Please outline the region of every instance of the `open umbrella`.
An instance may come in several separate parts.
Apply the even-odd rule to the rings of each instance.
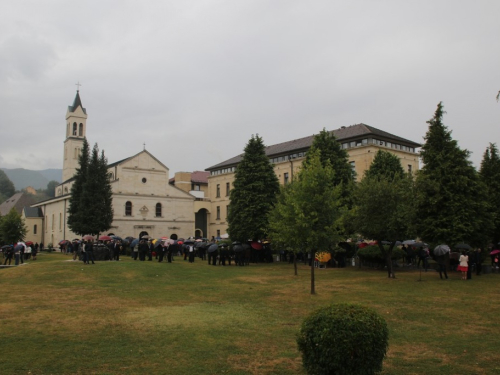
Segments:
[[[84,241],[85,240],[94,240],[94,237],[91,235],[86,235],[82,237]]]
[[[439,256],[445,255],[445,254],[450,252],[450,249],[448,245],[442,244],[443,245],[438,245],[434,250],[434,255]]]
[[[242,252],[244,249],[241,243],[239,242],[234,242],[232,243],[233,247],[233,251],[239,253],[237,252]]]
[[[262,250],[262,244],[258,242],[254,241],[252,242],[250,243],[252,244],[250,244],[253,249],[258,250]]]
[[[133,248],[139,243],[139,239],[133,239],[130,244],[130,247]]]
[[[31,241],[26,241],[26,245],[28,246],[32,246],[34,243]]]
[[[68,242],[71,242],[67,240],[61,240],[59,243],[59,245],[62,245]]]
[[[3,250],[9,249],[13,247],[12,245],[5,245],[0,248]]]
[[[110,241],[114,239],[110,236],[106,235],[103,235],[99,237],[99,240],[104,241]]]
[[[148,235],[144,235],[140,238],[143,239],[150,239],[152,238]]]
[[[214,244],[216,243],[212,244],[209,246],[207,251],[210,253],[217,251],[219,246],[217,245],[219,244]]]
[[[412,245],[416,243],[416,241],[414,240],[406,240],[401,243],[404,245]]]
[[[495,255],[500,253],[500,250],[497,249],[492,251],[491,250],[490,255]]]
[[[464,243],[459,243],[461,244],[455,245],[456,250],[457,249],[461,249],[470,250],[473,248],[469,245]]]
[[[202,241],[198,241],[200,242],[196,242],[194,246],[196,247],[194,248],[205,248],[207,245],[207,243]]]

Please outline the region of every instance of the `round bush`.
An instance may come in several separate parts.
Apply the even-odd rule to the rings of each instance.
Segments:
[[[382,365],[388,346],[388,330],[385,320],[371,308],[349,304],[334,304],[329,306],[318,309],[303,321],[297,340],[298,346],[302,354],[303,364],[308,374],[319,375],[333,374],[338,375],[365,375],[374,374],[382,370]]]

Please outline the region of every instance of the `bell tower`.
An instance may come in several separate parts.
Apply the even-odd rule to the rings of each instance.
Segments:
[[[63,182],[73,177],[78,167],[79,167],[78,158],[80,154],[86,134],[86,123],[87,115],[86,110],[82,105],[78,89],[72,106],[68,106],[66,117],[66,137],[64,143],[64,154],[62,178]]]

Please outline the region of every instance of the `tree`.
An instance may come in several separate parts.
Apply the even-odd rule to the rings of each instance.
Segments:
[[[59,182],[54,180],[52,180],[47,184],[46,193],[47,191],[47,196],[51,198],[55,197],[55,189],[59,184]]]
[[[365,171],[365,177],[386,177],[392,179],[397,175],[403,176],[405,173],[400,160],[397,156],[387,151],[379,150],[376,154],[369,169]]]
[[[97,144],[94,145],[91,156],[89,154],[89,145],[85,138],[79,160],[79,166],[74,177],[75,180],[72,186],[68,212],[68,225],[72,231],[80,235],[90,234],[95,235],[107,230],[111,227],[113,218],[112,199],[112,191],[109,176],[107,169],[107,161],[102,151],[99,157],[99,150]]]
[[[271,164],[265,153],[265,147],[263,143],[262,138],[257,135],[251,137],[245,148],[243,157],[236,170],[234,183],[233,184],[234,188],[230,191],[230,203],[228,217],[228,232],[232,240],[236,241],[245,242],[250,239],[255,240],[261,239],[266,237],[269,229],[268,218],[268,214],[273,208],[276,202],[276,197],[279,190],[279,182]]]
[[[319,150],[311,150],[309,154],[309,160],[300,171],[298,176],[292,183],[290,187],[282,190],[283,194],[278,201],[275,214],[271,214],[272,220],[271,226],[273,237],[296,248],[301,243],[314,259],[316,251],[330,248],[338,243],[340,238],[338,227],[338,222],[343,214],[340,206],[341,194],[340,186],[332,187],[331,182],[334,178],[334,171],[329,161],[325,161],[325,167],[321,162]],[[311,264],[311,294],[315,294],[314,264]]]
[[[415,218],[413,181],[410,176],[397,174],[392,178],[387,174],[378,175],[369,173],[358,185],[354,193],[356,205],[352,212],[353,226],[366,238],[376,240],[380,250],[385,258],[389,278],[395,278],[392,263],[392,252],[397,240],[415,237],[415,229],[414,224]],[[388,250],[383,246],[382,241],[390,241]]]
[[[83,146],[79,158],[79,168],[77,168],[74,177],[74,182],[71,188],[71,195],[69,199],[68,218],[68,226],[73,232],[82,236],[88,234],[85,230],[86,217],[83,214],[82,198],[84,185],[87,180],[90,156],[89,153],[89,145],[86,138],[84,138]]]
[[[0,195],[4,196],[5,198],[9,198],[13,195],[15,194],[15,187],[13,183],[8,177],[4,171],[0,169]]]
[[[500,206],[500,191],[498,188],[498,184],[500,180],[500,158],[496,144],[489,143],[491,144],[486,149],[481,164],[480,171],[481,181],[485,184],[488,198],[490,205],[488,210],[491,216],[493,225],[490,239],[492,243],[496,244],[500,242],[500,215],[497,211]]]
[[[428,121],[429,126],[421,152],[422,161],[424,165],[417,175],[417,190],[418,234],[425,241],[434,244],[444,243],[451,246],[457,243],[466,242],[472,245],[482,246],[482,242],[491,229],[491,218],[487,208],[485,186],[479,181],[479,175],[469,160],[469,150],[461,150],[442,121],[444,111],[441,101],[437,107],[433,118]]]
[[[332,177],[332,186],[337,186],[341,185],[341,196],[343,201],[342,203],[350,207],[352,203],[352,192],[355,176],[349,162],[349,157],[347,151],[343,149],[341,145],[337,140],[333,132],[329,132],[324,128],[319,134],[315,136],[312,144],[303,165],[307,165],[311,159],[312,151],[316,150],[320,150],[320,159],[323,166],[325,166],[328,161],[335,172]]]
[[[0,223],[0,236],[3,242],[7,244],[13,244],[21,240],[24,240],[27,232],[27,228],[20,214],[18,214],[15,208],[12,208],[7,215],[1,218]]]
[[[113,218],[112,199],[112,192],[109,175],[107,169],[107,161],[102,151],[99,157],[99,150],[96,143],[93,148],[88,167],[88,177],[84,183],[81,198],[81,213],[85,219],[83,227],[86,234],[97,235],[102,232],[108,230],[111,226]]]

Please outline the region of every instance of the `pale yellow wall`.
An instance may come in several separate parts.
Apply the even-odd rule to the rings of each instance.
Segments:
[[[23,218],[25,222],[25,224],[27,228],[27,233],[25,239],[27,241],[31,241],[35,243],[38,242],[39,244],[42,240],[43,224],[43,222],[42,218],[26,218],[23,213]],[[34,232],[34,227],[36,224],[36,235]]]

